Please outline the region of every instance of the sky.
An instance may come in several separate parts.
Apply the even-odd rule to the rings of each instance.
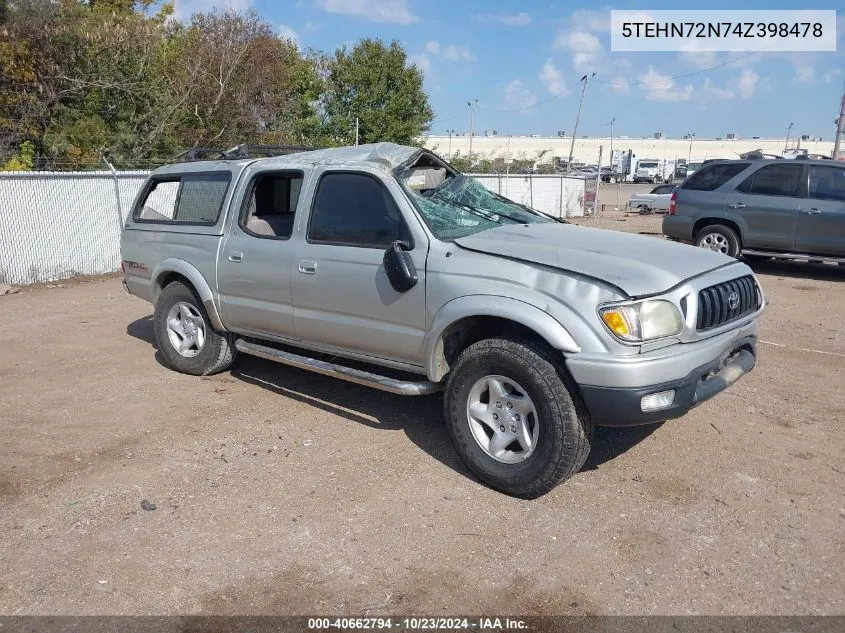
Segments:
[[[573,133],[583,74],[596,73],[586,90],[578,135],[608,136],[613,119],[613,136],[643,137],[659,132],[674,138],[693,132],[697,138],[723,137],[731,131],[741,137],[783,138],[791,121],[795,124],[790,132],[829,139],[833,138],[845,77],[845,1],[816,0],[812,5],[778,0],[739,3],[710,0],[706,3],[649,2],[621,2],[610,5],[539,1],[468,0],[176,0],[178,16],[212,8],[254,9],[282,35],[294,39],[302,49],[312,48],[330,52],[365,37],[399,40],[413,62],[422,70],[435,118],[429,133],[466,132],[470,126],[468,102],[473,102],[473,128],[477,135],[489,130],[505,135]],[[644,10],[673,9],[839,9],[837,51],[813,53],[665,52],[611,52],[609,31],[611,8]]]

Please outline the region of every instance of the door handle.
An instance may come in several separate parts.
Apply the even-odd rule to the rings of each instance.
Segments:
[[[237,253],[232,253],[228,255],[228,259],[230,262],[239,263],[243,261],[243,253],[241,252],[235,252]]]
[[[735,203],[728,205],[730,208],[739,209],[746,208],[746,204],[739,202]]]
[[[317,263],[312,261],[301,261],[298,266],[299,272],[305,274],[315,274],[317,271]]]
[[[805,213],[812,215],[820,214],[821,212],[822,211],[817,208],[811,208],[807,210],[806,209]]]

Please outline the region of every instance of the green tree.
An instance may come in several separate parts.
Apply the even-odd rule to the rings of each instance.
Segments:
[[[354,142],[356,116],[359,123],[359,143],[389,141],[404,144],[413,144],[419,136],[429,130],[433,117],[427,94],[424,90],[422,72],[414,65],[409,65],[405,51],[395,39],[388,47],[378,39],[362,39],[349,52],[346,47],[336,50],[334,57],[328,59],[326,64],[325,89],[321,104],[328,138],[337,144],[349,144]]]
[[[27,171],[32,170],[34,163],[34,145],[29,141],[25,141],[21,146],[19,152],[9,160],[0,169],[0,171]]]

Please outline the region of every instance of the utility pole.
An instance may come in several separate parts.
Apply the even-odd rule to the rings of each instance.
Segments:
[[[610,143],[609,160],[609,164],[611,168],[611,176],[613,173],[613,125],[615,121],[615,117],[609,122],[610,130]]]
[[[589,77],[586,74],[581,77],[582,89],[573,132],[570,150],[567,166],[567,173],[571,173],[571,165],[573,161],[574,149],[574,145],[577,134],[578,123],[579,123],[582,106],[588,79],[595,76],[595,71]]]
[[[788,144],[790,132],[794,124],[795,123],[791,121],[789,124],[786,135],[784,150],[785,152],[788,148]]]
[[[473,129],[473,102],[468,100],[467,104],[469,109],[470,119],[470,127],[469,134],[470,132],[469,145],[469,167],[472,168],[472,151]],[[474,103],[477,103],[478,99],[474,99]]]
[[[355,145],[357,146],[359,143],[359,119],[360,118],[356,117],[355,122]]]
[[[693,139],[695,135],[694,133],[690,132],[688,135],[690,140],[687,164],[688,166],[691,161],[691,154]]]
[[[844,91],[841,103],[840,113],[836,123],[836,131],[833,154],[832,158],[836,160],[839,158],[841,139],[842,133],[845,126],[845,93]]]

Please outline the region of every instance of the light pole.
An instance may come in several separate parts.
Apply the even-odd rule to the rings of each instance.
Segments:
[[[577,130],[581,112],[585,92],[587,84],[589,78],[595,77],[596,73],[594,72],[589,75],[583,75],[580,80],[582,84],[582,90],[579,102],[572,138],[569,156],[567,166],[567,173],[570,173],[573,159],[574,149],[574,145],[577,134]]]
[[[688,166],[691,161],[691,155],[693,139],[695,135],[694,133],[690,132],[688,135],[690,141],[689,146],[688,158],[687,162]]]
[[[470,117],[470,125],[469,154],[469,167],[472,168],[472,151],[473,129],[473,103],[477,103],[478,99],[473,100],[475,101],[468,101],[467,105],[469,109]]]
[[[788,150],[788,144],[790,132],[794,124],[794,122],[790,122],[787,130],[784,148],[784,150]]]
[[[450,161],[452,157],[451,154],[451,138],[455,131],[456,130],[452,129],[446,131],[449,136],[448,153],[448,158]]]
[[[613,173],[613,125],[615,121],[615,117],[609,122],[610,130],[610,145],[609,160],[609,164],[611,168],[611,176]],[[599,165],[599,170],[601,167]]]

